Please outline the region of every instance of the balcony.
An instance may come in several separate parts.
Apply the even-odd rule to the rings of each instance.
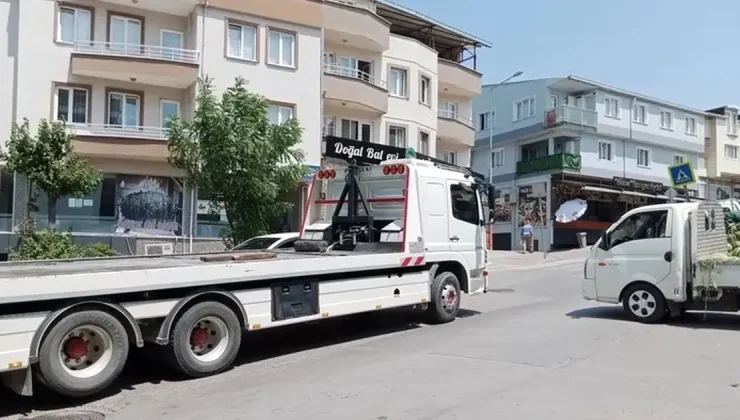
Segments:
[[[184,89],[196,82],[199,71],[200,53],[196,51],[147,45],[121,44],[95,41],[97,42],[78,42],[73,47],[71,64],[71,73],[77,76],[82,76],[123,81],[128,82],[133,81],[144,84]]]
[[[442,138],[452,140],[456,143],[463,145],[472,147],[474,143],[474,128],[472,119],[464,117],[453,111],[447,110],[438,110],[438,120],[437,135]]]
[[[567,153],[562,153],[517,162],[516,167],[516,171],[517,175],[522,175],[540,172],[556,170],[568,170],[579,171],[581,168],[581,156]]]
[[[390,23],[376,14],[368,7],[361,5],[352,5],[340,3],[336,0],[329,0],[324,3],[324,37],[327,42],[339,45],[344,45],[376,52],[383,52],[389,48],[390,36]]]
[[[572,125],[597,129],[598,120],[598,111],[565,105],[560,105],[556,107],[549,109],[544,112],[544,126],[547,128],[552,128],[564,125]]]
[[[74,146],[75,151],[82,156],[89,158],[117,159],[166,162],[169,155],[167,144],[167,129],[159,127],[123,126],[100,124],[70,124],[69,129],[75,135]]]
[[[200,0],[138,0],[134,2],[130,0],[100,0],[103,2],[118,5],[116,6],[132,7],[132,3],[134,3],[136,8],[142,9],[144,10],[180,16],[189,16],[190,14],[201,2]]]
[[[473,98],[477,96],[481,93],[482,75],[476,71],[455,62],[443,59],[438,59],[438,76],[440,93],[468,98]]]
[[[385,82],[376,78],[372,75],[355,68],[331,64],[324,64],[324,94],[325,105],[334,108],[338,107],[377,115],[386,114],[388,107],[388,93]]]

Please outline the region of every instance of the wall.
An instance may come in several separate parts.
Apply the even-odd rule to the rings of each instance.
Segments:
[[[202,31],[205,42],[202,52],[205,65],[203,73],[213,78],[216,90],[221,91],[232,85],[237,76],[243,76],[248,82],[247,89],[264,96],[271,101],[295,105],[295,115],[304,129],[302,146],[306,153],[306,164],[316,165],[320,163],[322,118],[321,100],[322,54],[321,30],[293,24],[238,14],[218,9],[210,8],[207,12],[204,26],[201,18],[197,19],[197,27]],[[257,63],[226,58],[226,18],[230,18],[259,25],[258,46],[259,59]],[[296,69],[280,68],[266,65],[268,26],[296,33]],[[199,7],[198,14],[202,17],[203,10]]]
[[[727,134],[727,125],[730,121],[721,117],[706,120],[708,125],[706,150],[707,158],[707,175],[711,177],[720,177],[729,179],[734,178],[740,178],[740,160],[726,158],[724,148],[726,144],[734,145],[740,147],[740,139],[736,136],[731,136]]]
[[[387,144],[388,125],[395,125],[407,127],[407,146],[419,151],[419,130],[424,130],[430,134],[430,155],[435,155],[436,151],[437,108],[438,102],[437,53],[417,40],[392,34],[390,38],[390,48],[383,53],[382,76],[387,85],[390,65],[406,69],[408,73],[407,89],[409,98],[400,98],[389,96],[388,113],[382,117],[380,130],[381,136],[381,143]],[[431,79],[430,106],[425,105],[419,102],[419,90],[421,73]]]
[[[16,81],[17,73],[18,53],[19,49],[18,42],[19,17],[20,7],[20,0],[4,0],[0,2],[0,23],[4,24],[6,29],[4,38],[0,45],[0,99],[0,138],[5,139],[10,133],[12,122],[15,118],[14,112],[15,104],[17,100]],[[0,150],[4,150],[5,146],[5,141],[0,141]]]
[[[491,85],[487,85],[482,88],[482,94],[475,98],[472,105],[474,122],[476,131],[476,140],[475,147],[488,146],[489,129],[480,130],[479,119],[479,114],[488,112],[490,104],[490,95],[494,94],[494,108],[495,114],[493,132],[494,136],[526,129],[533,126],[541,130],[543,126],[543,113],[548,105],[549,95],[546,86],[547,79],[512,82],[497,86],[491,91]],[[535,95],[535,111],[534,116],[517,121],[513,121],[514,115],[514,102]],[[519,137],[518,135],[510,138]]]

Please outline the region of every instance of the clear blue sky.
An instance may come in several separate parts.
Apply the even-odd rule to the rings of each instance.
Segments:
[[[520,69],[525,72],[518,80],[575,75],[695,108],[707,109],[728,104],[740,105],[740,0],[618,0],[452,0],[390,0],[489,41],[494,46],[479,53],[478,69],[484,74],[484,83],[499,82]]]

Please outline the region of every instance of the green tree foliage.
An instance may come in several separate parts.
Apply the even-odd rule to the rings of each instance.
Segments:
[[[8,153],[0,151],[0,160],[7,161],[7,170],[25,175],[33,185],[46,193],[48,197],[48,222],[51,229],[56,230],[56,205],[58,200],[65,196],[82,196],[96,190],[102,179],[102,174],[74,152],[72,144],[74,136],[68,132],[65,122],[41,120],[36,138],[31,135],[28,119],[24,119],[21,125],[13,124],[10,138],[6,144]]]
[[[254,236],[266,233],[271,220],[289,210],[292,206],[284,198],[287,192],[295,190],[306,171],[303,152],[297,147],[301,144],[302,129],[295,119],[280,125],[271,124],[268,117],[268,104],[264,97],[247,91],[244,80],[240,78],[218,98],[214,93],[211,78],[199,79],[195,116],[191,123],[172,118],[169,124],[169,139],[170,163],[185,171],[188,179],[209,195],[212,209],[223,203],[229,226],[222,234],[228,246]]]
[[[15,261],[32,260],[87,258],[112,256],[116,253],[109,247],[101,243],[97,243],[85,246],[79,246],[74,244],[70,233],[63,233],[52,230],[38,230],[31,220],[25,220],[19,224],[18,235],[18,245],[10,254],[10,259]]]

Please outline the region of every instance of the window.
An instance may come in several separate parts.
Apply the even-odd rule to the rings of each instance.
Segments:
[[[479,130],[484,130],[488,129],[488,125],[487,123],[489,112],[484,112],[486,113],[482,113],[478,114],[478,124]]]
[[[550,99],[549,108],[555,108],[557,107],[558,99],[556,95],[550,95]]]
[[[685,132],[688,134],[695,135],[696,133],[696,119],[692,117],[686,117],[685,120],[686,125]]]
[[[391,96],[401,97],[405,98],[407,90],[406,86],[407,82],[407,70],[391,67],[389,74],[389,91]]]
[[[450,193],[453,218],[471,224],[478,225],[480,221],[478,209],[478,200],[476,191],[470,185],[462,184],[454,184],[450,186]]]
[[[401,148],[406,148],[406,130],[404,127],[394,126],[389,126],[388,141],[388,145]]]
[[[427,132],[421,131],[419,133],[419,153],[425,155],[429,155],[429,135]]]
[[[257,61],[257,28],[253,26],[229,23],[228,28],[227,51],[227,57],[236,58],[252,61]]]
[[[89,119],[88,110],[89,93],[87,89],[66,87],[58,87],[56,93],[56,119],[65,121],[69,123],[76,123],[83,124],[88,123]]]
[[[660,114],[660,127],[664,129],[671,130],[673,129],[673,122],[672,113],[668,111],[661,111]]]
[[[673,163],[674,165],[678,165],[685,162],[686,161],[686,157],[684,155],[680,155],[674,154],[673,159]]]
[[[168,122],[171,118],[180,116],[180,102],[171,100],[166,100],[162,99],[160,103],[161,127],[167,127]]]
[[[285,105],[272,104],[268,106],[268,116],[271,123],[277,125],[281,125],[294,118],[294,107]]]
[[[328,136],[335,136],[336,134],[336,118],[331,116],[325,116],[323,119],[323,135]]]
[[[182,60],[183,36],[182,32],[164,29],[162,29],[160,35],[160,44],[163,49],[161,53],[162,54],[162,58],[172,60]]]
[[[738,118],[737,114],[733,112],[730,112],[725,115],[728,117],[727,126],[727,133],[731,135],[737,135],[738,127]]]
[[[614,156],[613,143],[602,141],[598,141],[598,159],[603,160],[614,161]]]
[[[531,97],[515,102],[514,105],[514,121],[517,121],[534,116],[535,114],[535,97]]]
[[[651,152],[649,149],[638,147],[637,150],[637,166],[642,167],[649,168],[652,162],[651,159]]]
[[[647,109],[645,105],[639,104],[634,104],[632,111],[632,121],[643,124],[647,124]]]
[[[492,166],[495,168],[503,167],[504,163],[504,148],[501,148],[493,150],[492,155]]]
[[[430,78],[425,76],[420,76],[420,96],[419,100],[422,104],[429,105],[431,104],[430,99],[430,89],[431,83]]]
[[[269,31],[268,62],[270,64],[289,67],[295,67],[295,34],[271,30]]]
[[[456,153],[457,152],[447,151],[443,153],[442,160],[447,163],[452,164],[450,165],[455,165],[457,164]]]
[[[611,98],[607,97],[605,100],[605,115],[611,117],[616,118],[620,118],[621,114],[621,108],[620,110],[619,100],[616,98]]]
[[[367,81],[371,81],[373,72],[372,66],[372,62],[351,57],[340,57],[339,65],[329,69],[330,73],[338,74],[342,76],[356,78]]]
[[[117,52],[125,54],[129,52],[136,54],[141,54],[140,44],[142,44],[142,22],[134,18],[122,16],[110,16],[109,40],[111,44],[109,48]]]
[[[341,137],[353,140],[357,140],[367,142],[372,142],[372,123],[346,119],[341,119]]]
[[[443,117],[453,119],[457,119],[458,113],[458,103],[452,102],[443,102],[439,108],[439,115]]]
[[[732,145],[725,145],[724,150],[725,158],[734,160],[738,160],[738,146]]]
[[[140,126],[140,97],[137,95],[115,92],[110,92],[108,99],[108,124],[118,126]]]
[[[69,43],[73,43],[83,41],[92,41],[92,15],[90,10],[65,7],[60,7],[59,12],[57,34],[58,41]]]
[[[635,214],[622,222],[619,226],[610,233],[608,237],[608,247],[611,248],[630,241],[639,240],[661,238],[666,237],[666,231],[668,214],[668,210],[662,210]]]

